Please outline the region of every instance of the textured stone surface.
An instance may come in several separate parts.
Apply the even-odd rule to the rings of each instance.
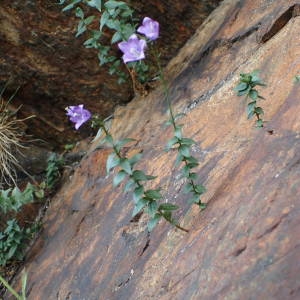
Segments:
[[[200,160],[198,173],[207,190],[202,200],[208,203],[207,209],[200,213],[197,207],[188,208],[187,196],[182,193],[183,182],[173,164],[176,153],[163,153],[165,142],[173,135],[170,129],[163,129],[163,123],[167,119],[166,106],[159,88],[144,99],[136,99],[128,105],[117,110],[111,129],[116,137],[134,137],[138,142],[127,149],[128,153],[143,150],[144,160],[139,165],[148,173],[159,176],[153,185],[163,187],[165,198],[183,207],[176,214],[183,226],[191,230],[184,234],[162,221],[149,236],[145,228],[146,220],[144,216],[137,222],[131,220],[132,203],[130,194],[123,194],[121,189],[112,189],[112,176],[105,177],[105,160],[111,150],[93,145],[70,180],[61,190],[52,202],[45,219],[44,230],[27,259],[29,299],[260,299],[300,299],[300,233],[299,229],[300,189],[300,134],[299,103],[300,85],[293,82],[293,78],[300,70],[300,19],[297,15],[298,1],[247,0],[243,1],[225,0],[199,29],[168,67],[172,91],[171,96],[175,111],[188,114],[182,119],[185,134],[198,142],[192,153]],[[241,72],[249,72],[260,68],[262,78],[268,85],[260,90],[265,99],[261,104],[265,111],[266,126],[262,129],[255,129],[253,120],[246,119],[246,102],[233,92]]]

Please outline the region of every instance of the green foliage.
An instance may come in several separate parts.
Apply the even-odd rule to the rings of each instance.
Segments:
[[[2,283],[9,292],[18,300],[26,300],[26,292],[27,278],[27,274],[24,270],[24,272],[22,272],[22,276],[21,280],[22,286],[22,292],[20,296],[7,281],[0,275],[0,283]]]
[[[85,0],[60,0],[60,4],[65,6],[62,11],[74,10],[76,17],[79,18],[77,29],[76,37],[81,35],[87,33],[89,37],[84,43],[85,48],[93,48],[97,50],[99,62],[100,66],[107,64],[109,65],[109,75],[117,75],[119,84],[123,83],[128,79],[128,75],[121,70],[120,67],[122,62],[121,59],[113,55],[111,50],[111,46],[121,41],[127,41],[130,36],[135,32],[136,26],[134,22],[133,13],[134,11],[125,2],[121,1],[107,0],[109,1],[93,0],[89,1]],[[139,81],[142,83],[146,82],[148,78],[146,74],[149,68],[144,62],[140,62],[131,64],[129,65],[135,69]],[[93,8],[102,13],[101,14],[100,18],[94,15],[86,15],[84,9],[87,7]],[[109,42],[107,40],[107,31],[111,32],[112,36]],[[96,21],[99,23],[99,29],[94,29]]]
[[[294,80],[295,83],[300,83],[300,75],[295,75]]]
[[[49,157],[47,161],[46,176],[46,184],[49,189],[50,189],[54,188],[57,183],[60,176],[60,171],[64,164],[64,162],[63,158],[58,155],[54,153],[52,153]]]
[[[36,187],[28,183],[25,189],[22,192],[17,186],[13,189],[10,188],[6,190],[0,190],[0,211],[1,211],[6,214],[7,212],[12,211],[18,212],[24,204],[26,204],[30,203],[34,201],[34,195],[38,198],[42,198],[43,196],[43,188],[41,187]]]
[[[107,142],[112,146],[113,152],[108,157],[106,165],[107,174],[116,168],[118,171],[113,180],[113,186],[117,187],[126,179],[128,180],[124,186],[124,192],[132,191],[133,195],[134,208],[132,216],[135,216],[143,211],[149,215],[148,230],[152,231],[159,221],[162,218],[179,228],[186,231],[185,229],[181,228],[173,218],[172,215],[172,211],[177,210],[178,206],[167,203],[159,203],[162,201],[163,197],[159,188],[155,189],[146,189],[144,184],[156,178],[155,176],[145,174],[142,170],[135,169],[136,163],[141,159],[142,155],[139,153],[128,158],[122,155],[122,147],[135,140],[127,138],[118,141],[114,141],[113,138],[105,126],[104,122],[100,122],[97,119],[97,123],[106,135],[105,140]]]
[[[0,266],[5,266],[9,261],[14,260],[22,260],[24,255],[24,250],[26,243],[32,236],[35,231],[36,233],[36,226],[29,228],[20,228],[16,220],[12,219],[7,221],[7,225],[6,229],[2,232],[0,232]]]
[[[177,150],[177,155],[175,165],[179,165],[183,163],[182,176],[186,178],[187,182],[184,191],[187,193],[192,193],[189,203],[198,205],[200,209],[206,209],[206,204],[201,202],[201,198],[202,194],[206,191],[204,187],[200,184],[196,184],[197,181],[199,181],[197,173],[191,171],[198,166],[198,162],[196,158],[191,155],[191,148],[196,142],[192,139],[183,137],[182,129],[184,125],[180,124],[176,124],[176,120],[182,117],[182,114],[178,114],[174,116],[171,105],[169,105],[170,119],[165,123],[169,126],[172,126],[174,130],[174,136],[167,142],[166,150],[175,149]]]
[[[265,86],[265,85],[261,80],[259,77],[259,71],[256,70],[251,73],[244,73],[240,74],[240,79],[239,83],[235,88],[234,90],[236,91],[238,96],[245,96],[247,100],[249,98],[250,98],[250,102],[248,102],[247,107],[247,115],[248,119],[252,118],[254,115],[256,118],[256,127],[260,127],[259,128],[263,127],[263,123],[264,123],[263,119],[261,117],[264,113],[263,109],[261,107],[257,106],[257,101],[260,99],[264,99],[255,88],[257,86]]]

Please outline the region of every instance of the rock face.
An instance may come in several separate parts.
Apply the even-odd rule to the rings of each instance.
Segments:
[[[86,136],[89,132],[75,132],[66,119],[64,110],[66,106],[83,103],[90,109],[105,117],[111,114],[116,104],[125,104],[132,98],[133,93],[130,81],[122,86],[117,84],[117,78],[108,75],[108,69],[104,67],[100,68],[96,51],[84,48],[83,43],[89,36],[83,35],[76,40],[75,36],[78,20],[73,13],[63,13],[58,1],[47,1],[39,0],[31,1],[3,0],[0,4],[0,92],[4,85],[8,84],[5,95],[7,99],[19,88],[18,92],[11,103],[16,109],[22,104],[22,108],[19,112],[20,118],[36,115],[36,117],[28,121],[28,132],[42,139],[52,145],[57,146],[68,143],[72,139]],[[178,0],[166,0],[162,1],[150,0],[144,1],[138,0],[129,2],[136,9],[139,18],[148,15],[159,20],[167,29],[160,42],[164,47],[163,55],[164,61],[168,61],[195,31],[212,9],[217,5],[220,0],[198,1],[192,1],[188,4]],[[96,21],[95,26],[99,27]]]
[[[111,129],[115,137],[133,137],[138,142],[127,151],[143,151],[143,161],[139,165],[145,172],[159,176],[154,185],[163,187],[165,198],[183,207],[176,216],[189,233],[180,232],[163,221],[148,235],[145,216],[135,220],[130,219],[133,207],[131,194],[123,194],[121,188],[112,189],[112,176],[105,176],[105,162],[110,150],[93,145],[68,183],[61,190],[52,202],[45,219],[44,230],[28,257],[25,267],[28,272],[28,299],[259,299],[300,299],[300,293],[300,233],[299,229],[300,189],[300,128],[299,109],[300,85],[292,81],[300,69],[300,34],[299,1],[285,0],[270,1],[266,0],[225,0],[205,22],[171,62],[167,69],[171,90],[171,99],[176,112],[185,112],[186,116],[182,119],[185,134],[198,142],[192,153],[200,160],[198,173],[207,190],[202,200],[209,205],[202,213],[195,205],[191,209],[186,202],[188,196],[182,193],[183,181],[174,165],[175,153],[165,153],[163,149],[166,142],[172,135],[171,128],[164,129],[163,124],[168,117],[162,91],[158,88],[144,99],[140,98],[117,110]],[[246,119],[246,101],[236,96],[233,90],[241,73],[250,72],[258,68],[267,87],[259,89],[266,100],[260,102],[265,111],[264,119],[268,121],[263,129],[254,128],[254,121]]]

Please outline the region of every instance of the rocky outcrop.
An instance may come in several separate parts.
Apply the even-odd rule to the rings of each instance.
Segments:
[[[167,68],[171,89],[171,98],[175,111],[187,113],[182,120],[185,134],[198,142],[192,153],[200,160],[198,173],[207,190],[202,200],[209,205],[202,213],[196,206],[191,208],[186,204],[187,196],[182,193],[183,181],[174,165],[175,153],[165,153],[163,149],[166,142],[172,135],[171,128],[164,129],[163,125],[168,116],[160,87],[143,99],[139,97],[125,107],[117,109],[111,130],[115,137],[134,137],[138,143],[127,149],[128,153],[143,150],[144,161],[138,165],[148,173],[159,176],[154,184],[163,188],[165,198],[181,206],[176,216],[189,233],[181,232],[162,221],[149,235],[146,230],[146,218],[131,220],[132,205],[131,194],[123,194],[121,188],[112,189],[112,176],[105,175],[105,163],[110,150],[95,143],[74,174],[53,200],[46,216],[43,232],[28,257],[25,267],[28,272],[28,299],[271,299],[300,299],[299,211],[300,207],[300,134],[299,103],[300,85],[293,82],[294,77],[300,70],[300,48],[299,41],[300,23],[298,1],[225,0],[221,5],[205,22],[171,62]],[[241,72],[252,72],[255,68],[261,70],[261,77],[268,86],[259,90],[266,99],[261,102],[267,122],[262,130],[255,128],[253,121],[246,118],[246,102],[233,91]]]

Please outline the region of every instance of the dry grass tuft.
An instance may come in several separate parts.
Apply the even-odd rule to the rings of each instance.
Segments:
[[[16,169],[22,169],[15,155],[24,147],[21,143],[22,137],[22,133],[20,124],[23,120],[16,120],[14,114],[9,111],[6,104],[4,104],[4,101],[0,99],[0,188],[5,184],[12,184],[16,185]]]

